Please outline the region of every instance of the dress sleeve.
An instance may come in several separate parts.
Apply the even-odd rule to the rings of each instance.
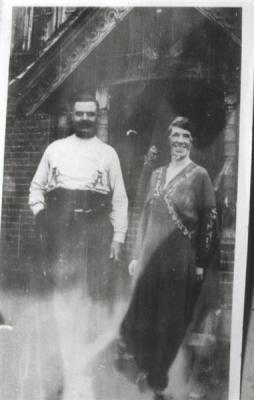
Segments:
[[[202,178],[200,198],[201,200],[199,213],[200,219],[197,240],[197,266],[202,267],[206,269],[209,263],[210,258],[211,258],[218,248],[219,244],[218,223],[218,218],[217,214],[215,194],[213,188],[212,183],[209,176],[207,172],[205,172]]]

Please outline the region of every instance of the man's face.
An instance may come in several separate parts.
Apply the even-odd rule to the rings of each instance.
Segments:
[[[72,115],[71,113],[74,131],[78,137],[83,138],[90,138],[94,136],[96,132],[97,112],[97,107],[95,102],[91,101],[81,102],[75,102],[73,108]]]
[[[169,136],[169,140],[171,152],[171,157],[177,160],[181,160],[184,159],[189,156],[192,142],[192,136],[190,132],[179,127],[173,127],[170,135]]]

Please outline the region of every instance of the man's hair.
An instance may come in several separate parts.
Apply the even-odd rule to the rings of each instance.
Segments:
[[[73,110],[74,104],[77,102],[94,102],[96,104],[97,112],[99,111],[99,104],[95,96],[93,96],[87,93],[80,93],[75,95],[74,95],[71,102],[71,110]]]
[[[192,137],[195,135],[194,127],[192,123],[189,118],[182,116],[177,116],[171,123],[168,128],[168,134],[170,135],[172,131],[173,127],[178,127],[188,131],[191,133]]]

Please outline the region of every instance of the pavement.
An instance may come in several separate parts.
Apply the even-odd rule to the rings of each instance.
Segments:
[[[130,367],[128,371],[120,371],[115,368],[117,342],[119,326],[128,305],[129,298],[119,294],[114,303],[96,302],[91,300],[81,282],[74,285],[59,288],[55,287],[47,291],[37,290],[42,287],[38,284],[22,288],[6,288],[0,290],[1,307],[7,323],[14,328],[0,331],[0,400],[153,400],[153,394],[146,384],[142,386],[138,383],[139,376],[136,372],[135,367]],[[189,400],[189,393],[198,385],[192,375],[187,382],[183,373],[186,361],[181,350],[170,372],[170,384],[166,390],[168,399],[181,400]],[[206,389],[203,399],[208,400],[227,400],[227,378],[221,379],[216,374],[216,361],[212,361],[204,371],[202,388]]]
[[[6,322],[14,329],[1,329],[0,334],[0,400],[122,400],[135,399],[140,400],[153,398],[151,392],[144,394],[140,393],[137,386],[126,379],[123,374],[114,369],[115,349],[114,344],[117,340],[119,325],[127,307],[127,299],[118,299],[114,305],[103,302],[93,302],[87,295],[81,284],[77,284],[73,287],[55,288],[44,293],[39,293],[29,289],[9,289],[0,291],[1,306]]]

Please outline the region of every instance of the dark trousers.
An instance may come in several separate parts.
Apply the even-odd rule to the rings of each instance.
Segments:
[[[66,286],[79,282],[84,285],[89,296],[95,301],[103,301],[107,300],[111,301],[114,297],[114,286],[115,274],[116,269],[109,258],[111,239],[112,241],[112,228],[109,218],[110,206],[111,202],[109,196],[88,191],[57,189],[47,194],[47,227],[44,254],[45,267],[49,276],[53,279],[55,285]]]

